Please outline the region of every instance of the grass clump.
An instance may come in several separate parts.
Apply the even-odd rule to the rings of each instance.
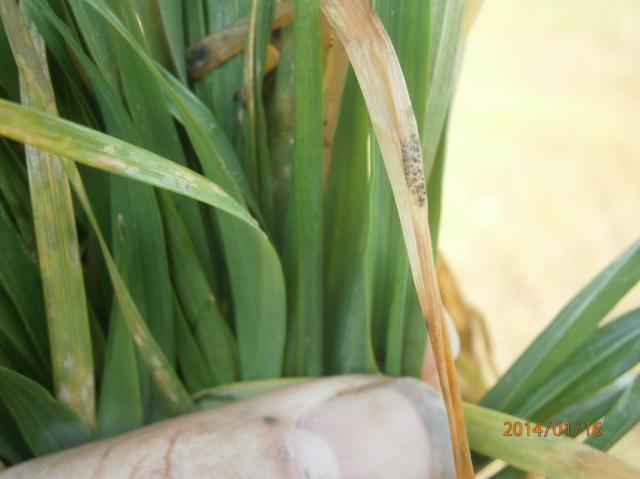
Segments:
[[[468,24],[465,1],[374,0],[371,9],[357,2],[325,1],[222,0],[214,2],[35,0],[0,0],[3,24],[0,34],[0,245],[0,458],[7,465],[193,410],[203,397],[242,381],[361,372],[420,377],[427,338],[426,314],[458,455],[459,471],[470,470],[465,429],[434,269],[449,107]],[[636,243],[579,293],[476,406],[465,406],[472,448],[522,468],[567,473],[572,455],[596,453],[571,441],[554,443],[557,465],[542,442],[495,441],[495,428],[480,426],[484,408],[538,420],[589,415],[611,425],[608,441],[590,441],[594,447],[608,448],[638,421],[638,378],[629,372],[638,362],[640,322],[637,310],[601,327],[604,316],[640,278],[640,244]],[[583,368],[584,344],[603,344]],[[603,454],[593,456],[604,464],[614,460]],[[487,457],[477,457],[475,467],[486,465]],[[631,407],[631,419],[619,419]]]

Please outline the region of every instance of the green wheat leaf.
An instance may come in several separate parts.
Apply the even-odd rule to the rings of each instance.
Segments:
[[[516,410],[519,405],[549,377],[559,363],[578,350],[595,330],[598,323],[609,311],[640,279],[640,241],[636,241],[631,247],[616,259],[587,285],[572,301],[567,304],[551,323],[534,341],[479,403],[485,407],[496,408],[507,412]]]
[[[36,455],[43,455],[62,449],[85,443],[93,439],[93,433],[84,420],[60,402],[54,399],[48,391],[41,386],[19,374],[5,368],[0,368],[0,399],[11,413],[32,453]]]
[[[46,307],[54,387],[57,397],[75,411],[91,426],[95,425],[95,392],[92,348],[90,336],[88,314],[73,205],[68,181],[59,158],[31,147],[26,147],[26,154],[39,262]],[[35,30],[30,33],[25,17],[21,14],[14,0],[3,0],[1,4],[2,18],[20,72],[21,82],[21,100],[27,105],[56,114],[55,102],[49,80],[43,40]]]

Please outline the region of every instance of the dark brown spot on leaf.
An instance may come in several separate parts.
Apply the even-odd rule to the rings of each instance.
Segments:
[[[247,90],[245,86],[240,86],[235,92],[233,98],[234,102],[244,107],[248,106],[247,105],[248,95]]]
[[[189,71],[192,72],[202,67],[206,60],[209,52],[206,46],[201,45],[196,47],[192,50],[188,52],[188,57],[187,62]]]
[[[402,159],[406,183],[415,201],[418,206],[423,206],[426,201],[426,190],[423,169],[422,159],[418,135],[414,133],[407,138],[402,144]]]

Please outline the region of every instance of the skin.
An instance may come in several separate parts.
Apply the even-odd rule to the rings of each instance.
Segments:
[[[441,396],[427,385],[412,379],[392,379],[380,376],[339,376],[306,382],[217,408],[158,423],[120,436],[33,460],[0,473],[0,479],[72,479],[89,478],[128,479],[255,478],[364,479],[379,478],[430,479],[455,477],[446,416]]]

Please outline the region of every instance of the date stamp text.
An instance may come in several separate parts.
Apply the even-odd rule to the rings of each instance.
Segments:
[[[587,436],[601,437],[604,433],[601,421],[590,422],[578,420],[573,422],[569,421],[547,421],[546,423],[540,422],[518,421],[504,421],[505,429],[503,433],[503,437],[529,437],[534,436],[543,437],[556,436],[575,437],[584,431]]]

